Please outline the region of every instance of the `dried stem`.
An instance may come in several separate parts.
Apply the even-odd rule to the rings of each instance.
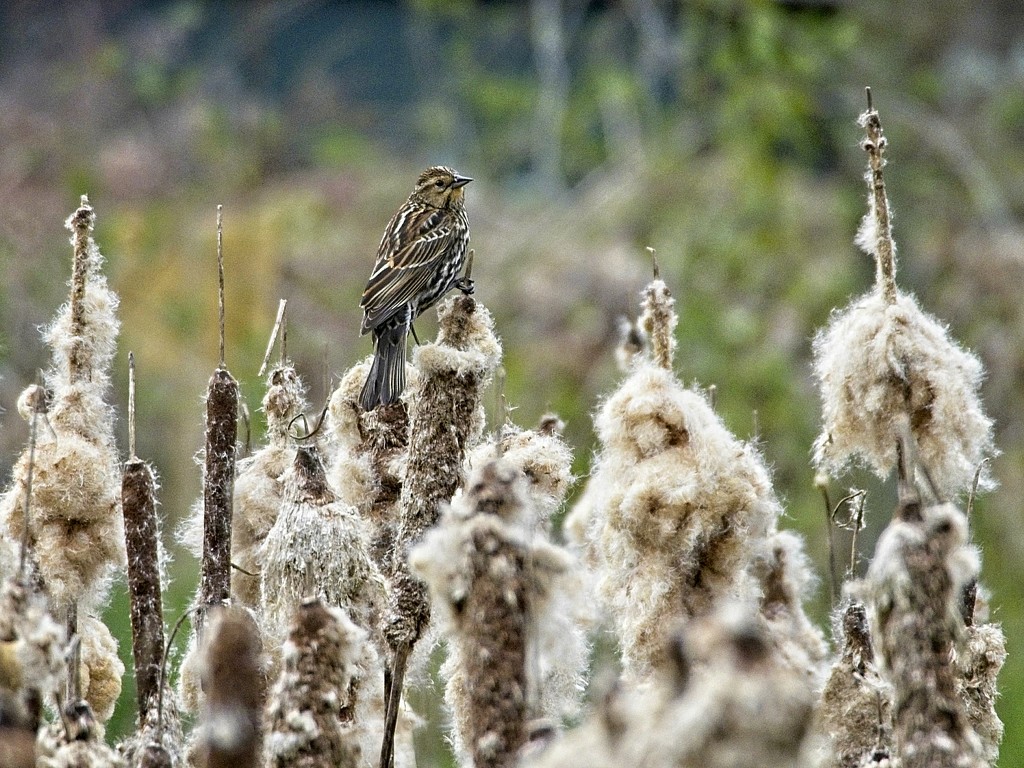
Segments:
[[[884,153],[887,145],[878,113],[873,107],[870,88],[867,88],[868,110],[860,116],[860,124],[865,127],[867,136],[862,146],[868,154],[869,164],[869,180],[872,197],[871,209],[875,219],[875,237],[874,248],[877,270],[877,282],[887,303],[891,304],[895,303],[897,292],[895,280],[895,249],[892,235],[889,206],[884,183],[883,170],[885,164]]]
[[[409,437],[409,415],[405,401],[399,401],[391,405],[378,407],[372,411],[359,413],[360,450],[368,455],[376,481],[367,517],[372,529],[370,545],[370,553],[382,574],[390,574],[398,515],[397,506],[402,486],[402,479],[396,472],[396,461],[407,449]]]
[[[645,248],[650,254],[652,259],[653,277],[654,280],[660,280],[660,270],[659,265],[656,254],[656,249],[649,246]]]
[[[124,512],[128,583],[131,601],[130,612],[132,631],[132,643],[140,726],[144,724],[146,715],[157,696],[164,640],[158,545],[158,531],[155,501],[155,481],[150,466],[134,457],[125,464],[122,482],[122,507]]]
[[[136,385],[136,374],[134,353],[130,351],[128,357],[129,376],[128,381],[128,448],[130,460],[136,458]]]
[[[281,341],[281,349],[280,362],[283,367],[286,357],[286,333],[285,320],[287,303],[287,299],[280,299],[277,314],[270,336],[263,360],[257,376],[261,377],[265,374],[274,346],[280,335]]]
[[[218,300],[219,322],[219,368],[225,368],[225,288],[223,254],[223,222],[222,218],[223,206],[218,204],[217,209],[217,251],[218,273]]]
[[[492,531],[481,530],[474,533],[469,561],[474,585],[467,596],[466,613],[474,619],[463,641],[466,678],[470,681],[469,708],[479,717],[473,719],[474,732],[471,741],[474,765],[482,768],[514,765],[516,754],[525,739],[527,672],[527,643],[530,615],[527,588],[529,566],[522,545],[512,537],[503,537]],[[513,574],[507,572],[511,565]]]
[[[980,745],[958,692],[953,652],[960,629],[949,618],[959,607],[962,587],[975,575],[966,563],[966,522],[960,512],[949,504],[925,508],[924,513],[909,518],[900,509],[879,540],[868,578],[876,596],[877,644],[895,690],[894,727],[897,747],[905,768],[952,765],[974,768],[989,764],[981,758]]]
[[[974,504],[976,499],[980,481],[986,465],[991,462],[991,458],[986,457],[979,463],[974,476],[970,492],[968,498],[965,511],[965,515],[969,525],[973,515]]]
[[[34,469],[37,437],[37,425],[40,412],[45,413],[46,403],[45,391],[41,382],[42,378],[40,374],[34,395],[35,400],[32,405],[32,416],[30,422],[29,449],[29,456],[26,477],[26,485],[23,512],[23,527],[19,561],[19,583],[24,584],[28,553],[32,541],[31,532],[30,506],[32,497],[32,485]]]
[[[816,478],[815,483],[822,495],[825,507],[826,517],[826,529],[828,553],[830,593],[833,605],[839,596],[839,587],[836,572],[835,546],[832,528],[834,517],[826,480],[820,480]]]

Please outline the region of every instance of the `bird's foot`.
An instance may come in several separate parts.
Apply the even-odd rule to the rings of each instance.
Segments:
[[[475,290],[475,285],[473,280],[467,277],[463,277],[456,280],[454,284],[454,287],[461,291],[465,295],[472,295]]]

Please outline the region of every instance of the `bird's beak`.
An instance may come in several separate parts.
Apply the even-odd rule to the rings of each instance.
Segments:
[[[456,175],[452,183],[452,187],[456,189],[463,187],[474,180],[469,177],[465,177]]]

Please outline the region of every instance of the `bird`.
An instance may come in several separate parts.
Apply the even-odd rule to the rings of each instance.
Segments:
[[[446,166],[431,166],[420,174],[408,199],[391,218],[381,239],[374,266],[359,303],[363,313],[360,335],[373,332],[374,358],[359,399],[364,412],[396,402],[404,390],[407,336],[415,319],[455,286],[469,295],[473,290],[472,280],[460,277],[466,259],[470,237],[465,201],[465,186],[473,180]]]

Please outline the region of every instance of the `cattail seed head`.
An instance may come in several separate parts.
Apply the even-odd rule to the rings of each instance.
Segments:
[[[267,444],[239,463],[234,489],[232,524],[232,562],[239,567],[231,573],[231,595],[245,605],[255,609],[259,604],[260,577],[262,565],[259,549],[278,516],[283,500],[283,474],[294,460],[295,449],[290,443],[289,431],[292,420],[306,410],[305,388],[294,368],[287,366],[273,369],[267,377],[267,390],[261,406],[267,417]]]
[[[963,586],[976,577],[978,569],[977,552],[966,544],[966,518],[951,504],[925,506],[917,516],[896,516],[880,537],[867,577],[874,608],[873,634],[884,669],[894,688],[894,727],[896,747],[905,767],[943,765],[986,766],[983,744],[973,728],[957,690],[952,651],[964,625],[959,601]]]
[[[759,588],[749,569],[781,510],[757,451],[733,438],[701,394],[683,387],[670,371],[652,364],[641,365],[605,403],[594,421],[602,446],[584,501],[589,520],[566,523],[582,530],[598,570],[598,588],[622,644],[625,673],[636,680],[664,665],[668,634],[679,619],[707,614],[720,599],[756,601]]]
[[[995,454],[991,423],[978,397],[984,370],[977,358],[950,339],[948,329],[922,311],[913,297],[899,292],[891,303],[875,290],[833,316],[827,328],[819,332],[814,341],[814,370],[820,386],[824,428],[814,447],[815,464],[831,474],[841,473],[854,458],[864,461],[881,477],[886,477],[897,463],[897,446],[907,426],[914,437],[920,461],[947,498],[969,487],[983,458]],[[992,487],[991,477],[983,469],[980,486]]]
[[[262,751],[262,716],[266,693],[260,632],[250,612],[242,607],[215,607],[210,610],[202,639],[200,658],[200,673],[204,695],[200,720],[195,733],[195,763],[206,768],[229,768],[235,766],[258,766]]]
[[[272,768],[355,768],[362,765],[359,742],[353,737],[355,702],[351,700],[353,679],[361,673],[362,647],[367,637],[366,632],[351,622],[342,610],[324,605],[322,601],[314,598],[303,601],[296,610],[292,624],[282,650],[282,671],[272,691],[267,710],[266,764]]]
[[[0,501],[0,516],[13,540],[21,540],[26,524],[24,516],[32,460],[29,538],[38,572],[58,613],[76,602],[92,608],[104,601],[111,569],[125,563],[124,541],[120,510],[120,471],[114,442],[112,409],[103,400],[109,384],[109,369],[116,347],[119,324],[116,314],[118,301],[100,270],[103,259],[91,235],[95,215],[84,196],[81,206],[68,220],[74,250],[70,297],[43,335],[52,352],[51,365],[45,375],[45,388],[29,387],[19,399],[19,412],[37,424],[35,450],[26,450],[14,468],[11,484]]]
[[[297,450],[294,463],[283,475],[284,491],[282,510],[262,546],[261,557],[263,563],[261,603],[268,630],[275,639],[283,640],[291,626],[294,607],[309,597],[319,597],[328,605],[342,609],[359,626],[367,630],[375,626],[384,601],[384,581],[369,555],[369,533],[364,523],[352,508],[339,502],[329,486],[319,453],[315,448],[303,446]]]

